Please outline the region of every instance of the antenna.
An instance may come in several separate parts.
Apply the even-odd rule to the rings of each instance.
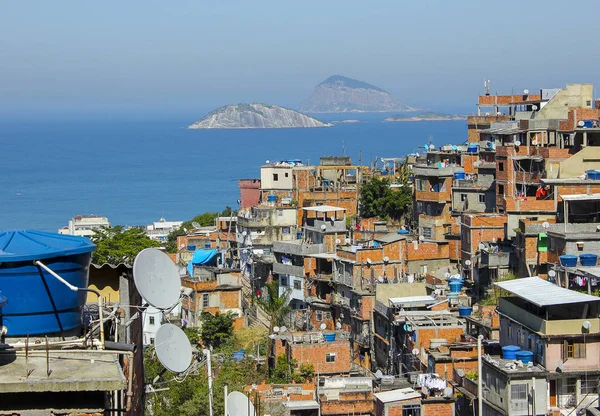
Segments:
[[[584,329],[588,331],[590,330],[592,326],[591,322],[586,320],[582,324],[583,329]]]
[[[443,396],[446,398],[451,398],[453,394],[453,389],[450,387],[446,387],[443,392]]]
[[[192,222],[192,227],[193,225],[194,229],[198,229],[201,228],[200,224],[199,224],[196,222]]]
[[[418,356],[419,354],[419,349],[417,348],[415,348],[411,351],[414,356]]]
[[[472,261],[467,259],[465,262],[465,264],[467,267],[471,265],[472,263],[470,262]]]
[[[192,358],[192,348],[189,340],[183,331],[174,325],[167,323],[160,326],[156,334],[155,341],[155,350],[158,358],[162,365],[168,370],[174,373],[181,373],[189,368]]]
[[[181,283],[178,270],[176,266],[167,254],[155,248],[148,248],[143,250],[136,256],[133,266],[133,273],[135,285],[144,300],[157,309],[166,309],[176,304],[179,300]]]
[[[549,228],[550,224],[546,221],[542,223],[542,227],[546,229]]]
[[[320,227],[320,228],[322,231],[326,231],[327,227],[325,224],[322,224]]]
[[[322,330],[325,330],[327,327],[328,326],[324,323],[323,322],[320,326],[321,331]]]
[[[255,414],[255,410],[253,405],[247,396],[242,393],[237,391],[232,391],[227,397],[227,416],[250,416]]]
[[[523,95],[528,95],[529,94],[529,90],[528,89],[524,89],[523,93],[525,94]]]

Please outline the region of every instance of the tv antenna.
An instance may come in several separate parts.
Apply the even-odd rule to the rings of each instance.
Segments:
[[[192,226],[193,226],[195,230],[198,229],[202,228],[201,227],[200,224],[199,224],[196,222],[192,222]]]
[[[144,300],[149,304],[158,309],[165,309],[173,307],[179,301],[181,284],[178,270],[173,262],[167,254],[155,248],[148,248],[143,250],[136,256],[133,266],[133,274],[135,285]]]

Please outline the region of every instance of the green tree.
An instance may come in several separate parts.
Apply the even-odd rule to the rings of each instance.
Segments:
[[[255,303],[269,316],[270,324],[270,333],[272,333],[275,326],[284,325],[284,320],[290,309],[288,297],[289,292],[287,291],[280,296],[279,293],[279,281],[273,281],[269,283],[266,283],[263,289],[263,296],[259,297],[254,296]]]
[[[283,354],[278,356],[276,360],[276,364],[272,371],[269,381],[275,384],[284,384],[291,383],[292,379],[292,366],[296,366],[294,360],[288,362],[287,356]]]
[[[132,228],[126,229],[122,226],[115,226],[110,228],[102,228],[94,231],[91,240],[97,245],[97,249],[92,255],[92,262],[98,264],[102,264],[106,263],[115,264],[123,263],[132,265],[136,255],[145,248],[154,247],[159,247],[160,243],[147,237],[145,231],[139,228]]]
[[[412,190],[408,181],[404,179],[403,183],[398,183],[399,187],[391,188],[392,182],[389,178],[374,177],[361,186],[359,201],[361,217],[367,218],[378,217],[384,219],[389,218],[395,220],[399,220],[410,212],[410,208],[412,204]]]
[[[233,331],[233,317],[230,313],[222,314],[217,312],[214,316],[207,312],[202,312],[201,317],[202,326],[199,334],[202,341],[205,346],[211,346],[214,348],[218,348],[231,338]]]

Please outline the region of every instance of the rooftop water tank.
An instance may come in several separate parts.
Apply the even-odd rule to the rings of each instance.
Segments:
[[[520,350],[522,351],[517,351],[515,354],[517,360],[520,360],[523,364],[527,364],[533,361],[533,352],[525,350]]]
[[[459,316],[463,317],[470,316],[472,312],[472,307],[470,306],[459,306],[458,308]]]
[[[503,358],[509,360],[515,360],[516,358],[516,354],[519,350],[520,352],[520,346],[509,345],[508,346],[502,347],[502,350]]]
[[[592,267],[597,265],[597,263],[598,255],[594,254],[580,254],[579,257],[581,265],[582,266]]]
[[[575,255],[571,255],[567,254],[559,257],[561,265],[563,266],[570,267],[576,267],[577,265],[577,261],[578,257]]]
[[[458,180],[462,180],[465,179],[465,172],[463,171],[456,171],[454,174],[454,179]]]
[[[596,170],[588,170],[585,172],[586,174],[587,179],[592,180],[600,180],[600,171]]]
[[[336,333],[334,332],[327,332],[323,333],[324,342],[334,342],[336,339]]]
[[[7,327],[9,337],[58,333],[76,329],[81,325],[82,308],[86,301],[87,292],[81,291],[75,292],[32,262],[39,260],[71,284],[80,288],[88,288],[88,273],[92,253],[97,247],[87,238],[38,231],[24,230],[17,231],[5,231],[0,233],[0,289],[9,302],[0,311],[2,324]]]

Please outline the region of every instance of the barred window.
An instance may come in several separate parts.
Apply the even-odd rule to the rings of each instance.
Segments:
[[[512,384],[511,387],[511,400],[527,400],[527,384]]]

